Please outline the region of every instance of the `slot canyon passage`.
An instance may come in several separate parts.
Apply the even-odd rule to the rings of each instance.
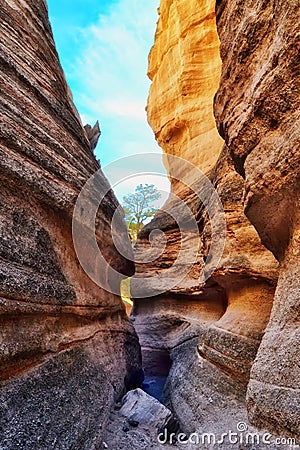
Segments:
[[[147,109],[149,123],[161,148],[173,191],[160,212],[142,229],[132,250],[122,212],[91,148],[60,65],[44,0],[0,0],[0,58],[1,96],[0,285],[1,337],[0,450],[72,449],[225,448],[231,449],[298,448],[291,443],[300,442],[299,255],[300,251],[299,203],[300,19],[299,0],[161,0],[155,40],[149,56],[150,90]],[[100,273],[103,288],[93,281],[80,265],[72,242],[72,221],[75,202],[85,183],[98,170],[96,197],[107,192],[95,216],[95,235],[100,251],[117,275],[90,255],[91,272]],[[247,443],[240,441],[180,443],[178,433],[211,433],[218,439],[229,430],[256,433],[269,439]],[[134,307],[128,319],[120,295],[120,282],[130,276]],[[224,209],[205,208],[213,196],[207,186],[213,186]],[[164,445],[156,439],[159,432],[177,433],[177,439]],[[196,220],[197,233],[190,231],[188,210]],[[211,224],[225,220],[225,234]],[[164,252],[155,258],[164,232]],[[83,248],[89,256],[91,243],[83,239]],[[221,256],[211,272],[215,252]],[[177,218],[186,225],[183,237]],[[118,247],[111,224],[117,228]],[[83,209],[79,221],[88,213]],[[183,257],[171,272],[183,251]],[[196,247],[196,258],[190,265]]]

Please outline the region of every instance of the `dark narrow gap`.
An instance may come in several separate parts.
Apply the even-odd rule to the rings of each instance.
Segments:
[[[158,400],[161,401],[164,387],[172,365],[172,360],[171,360],[169,351],[165,349],[149,348],[142,349],[143,363],[144,375],[145,377],[143,382],[142,387],[144,391]]]

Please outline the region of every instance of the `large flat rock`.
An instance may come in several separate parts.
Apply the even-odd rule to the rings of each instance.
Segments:
[[[136,421],[143,424],[147,424],[158,429],[162,428],[167,425],[169,419],[171,419],[172,415],[171,411],[162,404],[159,401],[139,388],[128,392],[122,400],[122,406],[120,410],[120,414],[121,414],[129,419]]]

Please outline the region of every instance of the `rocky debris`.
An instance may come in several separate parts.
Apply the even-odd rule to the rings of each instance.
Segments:
[[[117,288],[122,277],[133,275],[134,265],[117,251],[111,233],[111,219],[119,205],[90,150],[88,141],[70,94],[55,48],[45,0],[30,1],[4,0],[0,3],[0,114],[1,130],[0,163],[1,184],[0,193],[0,311],[1,331],[0,354],[0,413],[1,417],[0,447],[7,450],[24,449],[74,448],[91,449],[102,442],[102,435],[113,403],[124,394],[126,381],[138,379],[141,368],[139,344],[134,331],[126,316]],[[120,280],[116,280],[115,294],[101,288],[90,279],[79,264],[72,241],[72,217],[75,201],[84,184],[98,170],[98,193],[108,192],[100,206],[95,228],[96,236],[101,252],[120,275]],[[131,247],[123,217],[117,213],[119,237],[129,252]],[[109,273],[99,267],[102,278],[109,285]],[[89,256],[89,243],[83,242]]]
[[[100,129],[98,119],[93,127],[92,126],[88,124],[85,125],[84,128],[86,132],[88,140],[89,140],[90,146],[91,151],[94,152],[95,148],[96,148],[98,141],[101,135],[101,131]]]
[[[256,426],[268,428],[271,432],[289,435],[300,438],[300,393],[299,300],[300,296],[299,271],[299,177],[300,121],[299,35],[300,23],[298,0],[272,2],[247,0],[217,1],[217,25],[221,43],[222,73],[220,86],[215,99],[215,112],[218,128],[227,145],[236,169],[245,179],[244,209],[248,218],[255,227],[264,245],[271,250],[280,263],[279,281],[276,290],[271,317],[254,363],[248,388],[247,403],[250,419]]]
[[[224,419],[224,424],[218,429],[213,428],[214,431],[210,432],[211,428],[206,423],[207,428],[200,427],[196,433],[182,433],[178,428],[178,424],[175,420],[175,426],[158,430],[149,424],[145,423],[130,425],[129,420],[120,413],[119,406],[112,411],[107,425],[102,443],[99,448],[100,450],[108,449],[112,450],[145,449],[173,450],[177,448],[184,450],[233,450],[234,447],[238,450],[282,450],[283,446],[288,450],[294,450],[296,447],[291,444],[286,440],[282,439],[282,444],[276,444],[272,436],[265,430],[260,432],[256,429],[245,422],[240,422],[234,429],[226,428],[228,422]],[[215,422],[210,425],[215,426]],[[227,413],[225,408],[223,412]]]
[[[107,426],[101,449],[106,448],[116,450],[129,449],[127,448],[138,449],[164,449],[185,448],[177,445],[176,438],[180,432],[178,422],[169,410],[161,403],[141,389],[135,389],[127,393],[123,398],[120,403],[116,404],[111,413],[109,422]]]

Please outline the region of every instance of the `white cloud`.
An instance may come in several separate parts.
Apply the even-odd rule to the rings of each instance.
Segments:
[[[125,101],[121,96],[119,99],[112,100],[108,100],[103,102],[104,109],[108,116],[118,116],[127,118],[131,118],[135,120],[140,120],[146,122],[146,114],[144,105],[144,101],[134,99]]]
[[[139,0],[121,0],[116,3],[112,3],[110,9],[106,15],[101,15],[96,23],[80,31],[80,53],[75,59],[72,71],[78,73],[75,88],[74,97],[80,112],[83,116],[91,121],[98,119],[106,126],[112,126],[119,117],[133,120],[131,128],[147,126],[145,110],[150,82],[147,77],[148,54],[153,43],[157,17],[158,0],[152,0],[144,2]],[[153,147],[157,146],[152,137]],[[128,120],[123,126],[128,128]]]
[[[152,152],[162,153],[154,139],[154,135],[147,122],[145,109],[150,83],[147,76],[148,55],[154,40],[159,0],[120,0],[112,3],[106,14],[101,16],[88,27],[80,30],[78,37],[80,45],[76,50],[76,56],[68,78],[72,81],[74,99],[82,118],[83,124],[88,123],[94,124],[99,119],[102,134],[96,152],[103,168],[115,160],[138,153]],[[125,193],[133,192],[136,185],[140,183],[152,183],[138,177],[124,182],[115,188],[116,193],[120,200]],[[152,182],[165,191],[169,192],[169,181],[156,178]],[[165,173],[165,168],[158,158],[157,173]]]

